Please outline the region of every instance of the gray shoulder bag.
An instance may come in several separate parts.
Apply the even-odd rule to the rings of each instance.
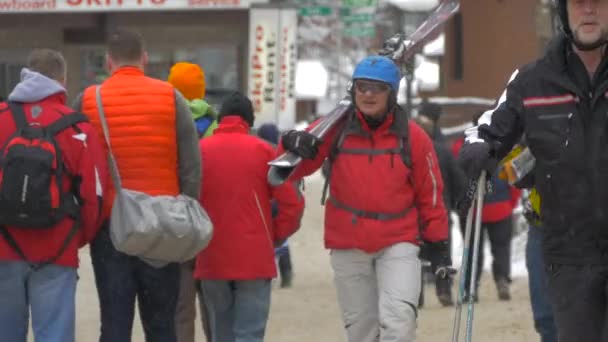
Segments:
[[[201,207],[198,201],[183,194],[176,196],[153,196],[137,191],[122,188],[121,179],[116,161],[112,151],[109,132],[101,97],[101,86],[97,86],[96,91],[97,109],[109,152],[109,165],[116,192],[110,219],[110,235],[114,246],[117,250],[126,254],[139,257],[144,261],[155,267],[160,267],[172,262],[184,262],[192,259],[208,245],[213,233],[213,225],[205,210]]]

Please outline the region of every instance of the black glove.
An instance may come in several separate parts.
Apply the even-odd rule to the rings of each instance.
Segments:
[[[284,134],[281,139],[281,143],[284,149],[297,155],[305,159],[313,159],[317,156],[318,152],[318,147],[321,142],[321,140],[309,132],[303,131],[290,130]]]
[[[461,217],[466,217],[469,209],[475,198],[477,190],[477,184],[482,171],[486,170],[487,176],[487,186],[491,188],[490,176],[496,171],[498,164],[497,160],[491,154],[491,148],[489,144],[485,142],[471,143],[465,144],[460,151],[458,159],[459,164],[465,173],[468,180],[469,180],[465,194],[461,194],[456,206],[457,211]],[[491,190],[486,191],[490,192]]]
[[[487,171],[489,179],[491,174],[493,174],[496,169],[498,164],[491,154],[491,148],[489,144],[485,142],[478,142],[474,143],[470,143],[464,144],[459,153],[458,161],[468,179],[478,180],[483,170]]]
[[[451,277],[456,273],[455,269],[451,267],[452,263],[450,246],[448,240],[441,241],[428,244],[428,250],[429,258],[431,263],[431,267],[434,271],[436,277],[443,278]]]

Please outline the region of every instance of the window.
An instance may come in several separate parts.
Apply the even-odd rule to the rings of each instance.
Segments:
[[[163,80],[167,80],[172,65],[181,61],[196,63],[204,69],[206,81],[206,87],[209,93],[214,93],[214,90],[237,90],[241,88],[241,81],[238,76],[238,47],[232,46],[219,46],[215,47],[195,48],[150,48],[148,52],[149,58],[145,71],[148,76]],[[90,85],[102,83],[109,75],[105,65],[105,48],[89,48],[81,51],[82,72],[81,85],[83,89]]]

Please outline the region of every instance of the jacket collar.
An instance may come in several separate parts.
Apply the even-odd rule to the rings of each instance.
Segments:
[[[243,119],[239,116],[236,115],[224,116],[219,123],[218,127],[215,129],[214,134],[231,133],[244,134],[248,134],[250,129],[249,128],[249,124]]]
[[[371,136],[374,134],[381,134],[387,132],[403,138],[408,137],[408,123],[409,119],[405,111],[399,106],[398,104],[393,112],[389,113],[385,121],[375,130],[371,130],[368,126],[361,112],[354,108],[346,121],[344,128],[345,135],[351,135]]]
[[[117,75],[142,76],[144,76],[144,71],[137,67],[133,66],[122,66],[115,70],[112,74],[112,76]]]

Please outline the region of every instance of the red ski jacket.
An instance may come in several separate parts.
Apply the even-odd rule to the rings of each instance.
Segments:
[[[73,267],[78,267],[78,249],[92,240],[100,228],[101,222],[102,195],[106,185],[104,180],[108,178],[106,155],[97,134],[90,123],[78,123],[76,129],[68,128],[58,134],[55,138],[63,157],[67,172],[80,179],[78,190],[83,203],[81,207],[81,225],[65,251],[54,263],[58,265]],[[28,229],[7,227],[9,232],[30,262],[40,262],[48,260],[56,255],[60,249],[73,225],[73,219],[66,218],[61,222],[50,229]],[[58,92],[40,100],[24,103],[23,108],[29,123],[46,126],[54,122],[63,115],[75,111],[65,106],[66,97],[64,92]],[[16,126],[7,103],[0,103],[0,144],[4,145],[11,135],[15,133]],[[9,245],[4,237],[0,237],[0,260],[23,260]],[[66,190],[73,186],[71,179],[66,175],[63,183]]]
[[[208,247],[198,255],[195,270],[195,279],[237,280],[266,279],[277,276],[274,255],[274,244],[287,238],[299,228],[300,222],[304,207],[304,200],[294,183],[287,182],[281,186],[272,188],[267,182],[268,164],[275,156],[275,149],[268,143],[257,137],[248,134],[249,130],[248,124],[238,116],[228,116],[223,118],[213,135],[200,141],[201,157],[203,168],[200,202],[208,213],[214,225],[214,235]],[[280,213],[273,219],[271,213],[271,199],[276,200]]]
[[[418,125],[408,120],[404,112],[398,110],[395,115],[391,113],[383,124],[375,130],[369,129],[361,113],[351,112],[345,122],[332,129],[324,139],[314,160],[304,160],[293,173],[292,179],[297,180],[316,171],[328,156],[334,159],[330,172],[329,197],[326,202],[325,221],[325,247],[332,249],[360,249],[367,252],[374,252],[400,242],[419,243],[420,239],[430,242],[445,240],[448,236],[448,225],[447,214],[442,197],[443,183],[432,141]],[[401,146],[407,149],[403,156]],[[310,125],[310,130],[318,121]],[[329,156],[337,151],[334,157]]]

